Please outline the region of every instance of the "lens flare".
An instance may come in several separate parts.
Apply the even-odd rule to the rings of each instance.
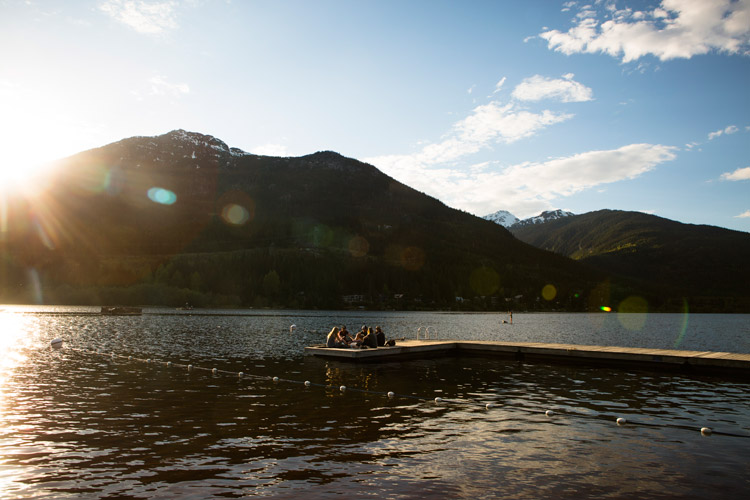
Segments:
[[[250,213],[245,207],[235,204],[230,204],[223,207],[221,214],[224,221],[233,225],[243,225],[250,219]]]
[[[600,309],[601,311],[606,312],[611,312],[612,310],[612,308],[608,306],[601,306]]]
[[[43,295],[42,291],[41,280],[38,271],[34,268],[29,268],[27,272],[29,286],[33,295],[34,303],[39,304],[43,304]]]
[[[493,294],[499,287],[500,279],[498,273],[493,269],[485,266],[481,266],[473,271],[470,277],[470,286],[474,292],[481,296],[488,296]]]
[[[364,238],[360,236],[355,236],[349,240],[348,248],[350,253],[353,257],[362,257],[368,254],[369,250],[369,242]]]
[[[557,291],[555,286],[551,284],[548,284],[543,287],[542,292],[542,296],[545,300],[549,301],[553,300],[556,296],[557,295]]]
[[[620,323],[627,329],[633,331],[639,331],[643,329],[646,321],[648,309],[648,303],[644,298],[637,296],[630,296],[624,300],[619,304],[617,316]]]
[[[688,327],[689,311],[688,303],[686,299],[683,299],[682,318],[682,322],[678,336],[674,344],[674,348],[679,348],[683,340]]]
[[[425,260],[425,253],[420,247],[407,247],[403,252],[401,261],[404,268],[410,271],[416,271],[420,269],[424,264]]]
[[[172,205],[177,201],[177,197],[175,193],[169,190],[163,188],[157,187],[153,187],[148,190],[147,195],[150,200],[156,203],[167,205]]]

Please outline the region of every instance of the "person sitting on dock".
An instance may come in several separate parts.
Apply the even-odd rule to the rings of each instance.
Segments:
[[[361,346],[364,339],[366,335],[364,332],[360,331],[355,335],[351,345],[355,347],[357,347]]]
[[[372,348],[377,348],[378,344],[377,337],[374,331],[370,328],[367,328],[367,334],[364,338],[362,342],[363,347],[366,346]]]
[[[375,331],[375,333],[377,341],[377,345],[380,347],[385,345],[386,341],[385,335],[384,334],[380,326],[376,326]]]
[[[339,334],[342,340],[348,345],[352,343],[354,339],[352,338],[345,325],[341,325],[341,329]]]
[[[340,331],[338,327],[333,327],[327,336],[326,343],[326,347],[333,348],[349,347],[345,343],[341,343],[339,335]]]

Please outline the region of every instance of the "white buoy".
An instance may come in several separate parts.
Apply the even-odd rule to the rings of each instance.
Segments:
[[[292,332],[297,328],[296,324],[291,324],[293,325],[290,325],[289,329],[290,333],[294,333]]]
[[[63,340],[60,338],[54,338],[50,343],[51,347],[55,349],[61,349],[63,346]]]
[[[191,364],[190,363],[187,367],[188,371],[192,371],[193,369],[193,365]]]
[[[626,418],[620,417],[616,420],[617,425],[625,425],[627,422]]]
[[[346,391],[346,387],[345,385],[341,385],[339,389],[340,389],[341,392],[345,392]]]
[[[275,376],[274,376],[272,380],[274,381],[272,382],[277,382],[279,381],[279,377]]]
[[[391,391],[390,390],[387,394],[388,397],[391,398],[395,397],[395,393]]]
[[[132,356],[128,356],[128,360],[132,360]]]
[[[306,387],[310,387],[311,383],[310,381],[305,381],[304,384]]]
[[[147,360],[146,358],[146,363],[151,363],[151,359],[149,357]]]
[[[485,406],[485,408],[489,410],[490,409],[494,408],[496,406],[492,403],[487,403]]]
[[[710,436],[712,433],[712,429],[708,427],[702,427],[700,430],[701,434],[704,436]]]
[[[171,361],[167,361],[166,364],[167,367],[171,367],[172,363]]]
[[[554,415],[554,411],[552,410],[547,410],[545,413],[546,416],[549,417],[553,416]]]
[[[238,378],[243,378],[244,374],[243,372],[239,372],[238,374]]]
[[[213,368],[212,370],[212,374],[215,374],[213,375],[217,374],[217,370],[218,372],[217,368]]]
[[[435,397],[434,401],[436,402],[434,403],[440,403],[444,400],[443,399],[439,397]]]

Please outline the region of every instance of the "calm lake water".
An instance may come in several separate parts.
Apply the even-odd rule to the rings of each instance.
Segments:
[[[352,330],[364,324],[382,326],[388,336],[414,338],[418,327],[428,327],[441,338],[553,342],[750,353],[750,315],[514,314],[513,325],[502,324],[507,315],[473,314],[276,311],[178,311],[145,308],[143,316],[100,317],[93,308],[0,306],[0,498],[227,498],[251,496],[325,498],[336,495],[355,498],[746,498],[750,488],[750,381],[656,372],[518,362],[512,360],[449,357],[372,365],[326,361],[304,355],[303,346],[321,342],[331,326],[344,323]],[[53,350],[49,342],[58,336],[66,341],[63,350]],[[711,427],[715,434],[703,437],[700,427]],[[616,425],[617,417],[627,418],[628,424]],[[187,369],[185,365],[219,370]]]

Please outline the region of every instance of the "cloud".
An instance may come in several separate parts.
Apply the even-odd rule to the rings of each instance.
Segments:
[[[494,94],[502,90],[502,88],[506,80],[506,77],[503,77],[503,78],[499,80],[495,86],[493,93]]]
[[[736,218],[750,218],[750,210],[746,210],[746,211],[738,215],[734,216]]]
[[[133,0],[107,0],[99,3],[99,9],[114,19],[130,27],[140,33],[155,35],[177,28],[176,13],[177,2],[173,0],[159,1]]]
[[[395,155],[383,156],[371,159],[372,164],[407,165],[420,165],[425,166],[451,162],[477,152],[495,143],[511,143],[532,135],[546,127],[567,120],[573,116],[569,114],[557,113],[547,110],[537,113],[517,108],[515,104],[511,103],[504,105],[497,101],[475,107],[469,116],[454,124],[451,130],[441,142],[426,144],[419,152],[408,155]]]
[[[718,130],[714,132],[708,133],[708,139],[711,140],[724,134],[730,135],[735,133],[739,131],[738,127],[734,125],[730,125],[723,129]]]
[[[735,181],[750,180],[750,167],[743,168],[737,168],[734,172],[728,173],[723,173],[720,178],[722,180]]]
[[[270,144],[266,144],[254,147],[251,149],[251,153],[258,155],[265,156],[271,156],[282,157],[289,156],[288,149],[286,145],[268,143]]]
[[[184,83],[173,84],[166,81],[165,77],[161,76],[156,76],[149,79],[150,87],[150,95],[169,95],[173,97],[180,97],[190,93],[190,89],[188,84]]]
[[[546,78],[540,75],[535,75],[525,79],[515,88],[512,94],[513,98],[525,101],[537,101],[545,99],[555,98],[559,99],[563,102],[582,102],[592,100],[592,90],[578,82],[573,80],[574,74],[567,74],[561,79],[556,79]]]
[[[365,159],[389,175],[417,189],[436,197],[449,205],[481,215],[495,211],[499,201],[516,215],[522,217],[538,213],[553,206],[551,201],[605,184],[636,178],[664,162],[674,160],[676,147],[647,144],[631,144],[612,150],[590,151],[567,157],[551,159],[543,162],[528,162],[506,167],[486,163],[465,169],[449,166],[431,165],[418,155],[396,155]]]
[[[587,4],[576,14],[573,27],[566,32],[555,30],[543,31],[539,36],[548,41],[548,48],[565,54],[584,53],[602,53],[619,58],[625,63],[636,60],[647,55],[652,55],[663,61],[678,58],[688,58],[713,51],[745,55],[750,54],[750,0],[662,0],[659,7],[652,10],[636,11],[629,8],[620,10],[615,9],[613,4],[607,3],[603,10],[597,11]]]

